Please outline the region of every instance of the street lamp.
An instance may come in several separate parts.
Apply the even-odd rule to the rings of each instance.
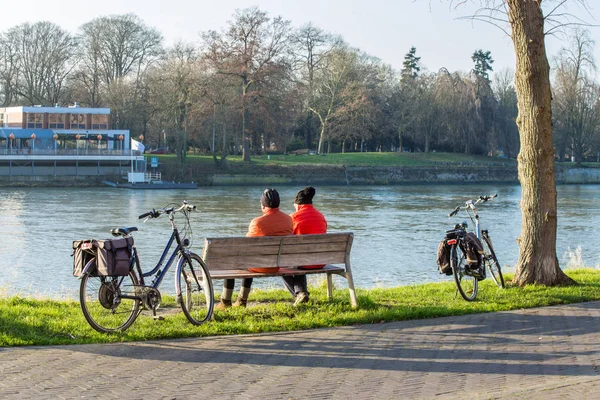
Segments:
[[[58,135],[55,133],[53,136],[55,147],[55,155],[57,152],[57,143]]]
[[[12,132],[9,136],[10,142],[10,151],[12,154],[12,143],[15,137],[15,136]]]
[[[35,148],[35,141],[36,137],[35,133],[33,133],[31,134],[32,144],[32,154]]]
[[[78,142],[81,137],[81,135],[77,134],[75,135],[76,143],[76,154],[78,154]]]
[[[98,152],[100,152],[101,141],[102,139],[102,135],[98,134],[97,136],[98,144]]]
[[[121,145],[120,145],[122,152],[123,150],[123,143],[124,137],[121,133],[118,137],[118,139],[121,143]]]

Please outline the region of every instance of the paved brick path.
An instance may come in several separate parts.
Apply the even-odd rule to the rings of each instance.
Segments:
[[[0,348],[0,398],[18,399],[75,398],[164,399],[425,399],[433,398],[502,399],[600,399],[600,301],[580,304],[495,313],[277,334],[251,335],[120,344],[11,348]]]

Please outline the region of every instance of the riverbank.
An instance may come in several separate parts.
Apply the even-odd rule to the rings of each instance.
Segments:
[[[125,333],[110,335],[100,334],[88,326],[76,301],[61,301],[15,297],[0,298],[0,346],[48,345],[65,344],[121,342],[253,333],[293,331],[317,328],[421,319],[519,309],[600,300],[600,269],[565,269],[566,273],[576,281],[579,285],[564,287],[547,287],[532,285],[522,288],[508,284],[506,289],[498,289],[489,279],[482,282],[476,302],[466,302],[455,295],[456,288],[453,281],[386,288],[357,289],[359,309],[350,308],[348,291],[342,288],[335,289],[333,301],[328,302],[324,283],[311,289],[311,299],[308,304],[293,308],[291,296],[285,290],[252,290],[249,308],[232,308],[215,314],[215,320],[200,326],[191,325],[177,307],[173,298],[164,297],[160,312],[166,318],[162,321],[156,321],[145,311]]]
[[[162,171],[163,180],[178,182],[195,182],[199,186],[306,185],[392,185],[415,184],[474,184],[495,183],[518,184],[517,166],[513,163],[502,163],[484,164],[476,163],[399,166],[352,166],[325,164],[276,164],[250,163],[231,163],[227,169],[221,169],[209,164],[191,163],[185,167],[185,174],[177,173],[176,165],[168,162],[163,164]],[[102,176],[84,177],[62,176],[0,176],[0,186],[7,187],[95,187],[106,186],[102,181],[119,178]],[[600,184],[600,168],[578,167],[557,163],[555,170],[556,184]]]

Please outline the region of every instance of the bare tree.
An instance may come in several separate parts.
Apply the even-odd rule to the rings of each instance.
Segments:
[[[10,28],[5,35],[3,40],[6,45],[5,53],[11,64],[3,69],[5,81],[14,90],[14,94],[30,104],[49,104],[59,103],[64,100],[67,77],[75,64],[76,41],[72,38],[70,34],[51,22],[38,22],[34,24],[26,23]]]
[[[78,38],[82,46],[82,62],[77,74],[78,82],[88,92],[88,103],[107,106],[111,108],[113,116],[111,123],[116,128],[138,129],[142,134],[144,129],[145,100],[143,94],[146,89],[144,85],[145,74],[149,66],[158,61],[163,53],[162,36],[156,29],[146,26],[140,18],[132,14],[99,17],[81,26]],[[124,99],[124,95],[130,96]]]
[[[152,71],[151,80],[152,92],[156,95],[160,93],[161,104],[154,104],[154,110],[162,115],[163,123],[161,130],[165,130],[173,133],[176,154],[181,164],[185,163],[187,152],[190,129],[189,118],[194,107],[193,92],[198,89],[200,52],[194,45],[182,43],[178,43],[169,49],[163,61]]]
[[[157,60],[162,53],[162,36],[156,29],[147,27],[139,17],[132,14],[99,17],[85,24],[81,28],[80,38],[83,44],[86,55],[87,66],[92,74],[101,74],[103,82],[109,85],[113,81],[132,74],[137,78],[147,67]]]
[[[514,71],[508,69],[504,69],[497,72],[494,77],[494,94],[496,99],[497,105],[496,115],[494,120],[495,142],[502,151],[507,158],[515,158],[519,151],[519,135],[516,123],[517,111],[517,96],[514,85]]]
[[[354,79],[355,71],[358,65],[358,55],[355,50],[347,48],[339,48],[332,52],[317,79],[315,86],[315,95],[314,104],[309,107],[319,119],[320,125],[320,132],[317,153],[321,154],[324,150],[323,148],[330,122],[336,111],[343,103],[343,96],[345,87]]]
[[[292,61],[294,70],[297,74],[298,81],[305,90],[305,106],[308,110],[306,124],[306,133],[305,140],[306,148],[310,149],[312,143],[313,117],[313,111],[309,108],[314,105],[315,89],[315,74],[319,73],[325,62],[326,57],[336,48],[342,45],[342,41],[339,37],[327,33],[310,23],[296,30],[290,37],[291,48],[293,55]]]
[[[203,64],[204,68],[199,83],[200,86],[199,90],[200,98],[197,105],[203,110],[203,114],[211,121],[209,142],[211,151],[215,165],[224,168],[228,168],[227,158],[230,153],[231,141],[230,132],[232,128],[231,120],[235,120],[234,108],[235,102],[238,96],[237,90],[237,80],[235,77],[219,75],[215,71],[205,64]],[[216,156],[220,147],[220,157]]]
[[[595,138],[597,126],[598,115],[600,111],[596,108],[597,100],[596,89],[589,74],[595,70],[595,65],[592,53],[594,43],[589,37],[588,31],[576,29],[569,48],[563,48],[557,62],[557,66],[555,70],[555,80],[553,110],[555,114],[556,128],[555,142],[558,143],[559,153],[564,155],[564,149],[568,148],[579,166]]]
[[[13,100],[16,100],[17,93],[16,95],[18,80],[18,67],[17,58],[18,44],[13,42],[6,37],[4,33],[0,35],[0,103],[4,106],[8,106],[13,104]]]
[[[266,12],[259,10],[256,6],[242,10],[237,10],[234,15],[234,20],[229,22],[226,30],[221,33],[211,31],[204,33],[203,37],[207,47],[207,58],[215,70],[220,74],[228,76],[236,76],[239,80],[241,125],[243,141],[242,161],[250,161],[250,150],[251,134],[248,129],[249,104],[248,97],[250,87],[269,77],[275,70],[284,67],[286,51],[288,44],[287,38],[290,30],[290,22],[278,17],[270,19]]]

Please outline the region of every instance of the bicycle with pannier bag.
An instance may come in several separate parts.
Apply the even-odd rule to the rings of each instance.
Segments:
[[[444,239],[438,247],[438,267],[441,273],[448,275],[453,275],[457,287],[457,291],[467,301],[474,301],[478,292],[478,282],[486,278],[486,269],[498,287],[503,289],[505,284],[500,265],[495,253],[489,231],[481,229],[480,220],[476,206],[497,197],[497,193],[491,196],[480,196],[476,201],[467,200],[464,206],[457,206],[447,217],[453,217],[461,210],[465,210],[471,221],[475,226],[475,232],[467,232],[468,222],[457,223],[452,230],[446,231]]]
[[[159,287],[169,269],[175,264],[175,289],[176,299],[187,319],[194,325],[199,325],[209,320],[213,312],[213,288],[209,272],[201,257],[191,251],[191,228],[188,215],[197,208],[185,201],[179,206],[153,210],[140,215],[139,219],[149,220],[167,215],[171,224],[172,234],[155,267],[146,273],[142,271],[138,254],[131,234],[139,229],[135,227],[123,228],[114,228],[109,232],[118,239],[97,240],[96,239],[73,241],[74,275],[80,278],[80,303],[84,316],[91,327],[100,332],[107,333],[126,330],[136,319],[143,310],[150,310],[155,319],[162,319],[156,314],[162,299]],[[185,227],[180,231],[175,224],[175,214],[183,214],[185,221]]]

